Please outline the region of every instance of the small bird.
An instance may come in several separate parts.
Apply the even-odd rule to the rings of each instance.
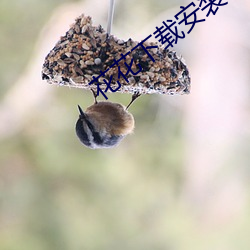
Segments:
[[[92,90],[95,99],[95,103],[86,109],[85,113],[79,105],[78,106],[79,112],[80,114],[75,127],[77,136],[83,144],[87,147],[92,149],[105,148],[110,148],[118,145],[121,140],[127,135],[132,133],[134,128],[134,119],[131,113],[130,114],[127,110],[129,107],[140,94],[136,92],[132,97],[132,99],[128,106],[126,107],[118,103],[114,103],[106,101],[97,102],[96,97],[97,97],[96,93]]]

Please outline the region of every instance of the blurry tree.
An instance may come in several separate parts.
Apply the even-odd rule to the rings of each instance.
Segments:
[[[175,47],[178,54],[183,54],[190,69],[192,80],[192,91],[190,96],[168,96],[150,95],[141,97],[131,109],[136,119],[136,133],[129,137],[118,147],[111,150],[90,150],[81,146],[74,134],[74,123],[77,117],[76,104],[80,103],[84,108],[93,102],[91,93],[73,89],[51,86],[41,80],[41,68],[45,56],[80,13],[91,15],[95,24],[106,25],[108,0],[76,1],[55,7],[65,1],[42,1],[34,0],[10,1],[4,0],[0,2],[1,52],[1,69],[0,138],[0,249],[13,250],[46,249],[95,250],[115,249],[198,250],[214,249],[227,250],[250,250],[249,236],[250,223],[248,195],[249,191],[249,109],[248,87],[249,75],[249,1],[232,2],[221,8],[215,16],[210,16],[207,21],[196,26],[193,32]],[[130,37],[139,40],[153,31],[156,25],[175,14],[181,5],[186,5],[189,1],[169,1],[117,0],[113,31],[116,36],[126,39]],[[127,95],[115,94],[110,96],[111,100],[126,104],[131,97]],[[46,19],[46,24],[35,43],[38,31]],[[34,51],[25,70],[25,66],[32,48]],[[23,68],[23,73],[18,77]]]

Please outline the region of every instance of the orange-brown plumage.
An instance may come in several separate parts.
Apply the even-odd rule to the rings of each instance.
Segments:
[[[134,119],[132,115],[127,111],[123,105],[117,103],[105,102],[98,102],[87,108],[85,112],[86,115],[98,131],[102,132],[106,132],[112,135],[126,135],[132,133],[134,128]]]
[[[93,149],[102,148],[110,148],[116,146],[129,134],[133,132],[134,126],[134,119],[132,115],[127,111],[130,106],[140,95],[137,91],[132,97],[131,101],[126,108],[122,105],[117,103],[107,102],[97,102],[96,98],[97,94],[92,90],[93,96],[94,94],[95,103],[86,109],[85,113],[78,104],[79,117],[76,123],[76,133],[78,137],[82,144],[89,148]]]

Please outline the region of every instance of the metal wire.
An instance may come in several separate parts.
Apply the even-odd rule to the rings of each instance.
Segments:
[[[107,32],[109,34],[111,34],[113,20],[114,10],[115,4],[115,0],[110,0],[110,3],[108,17]]]

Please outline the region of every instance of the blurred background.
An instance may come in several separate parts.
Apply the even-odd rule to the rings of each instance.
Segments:
[[[109,0],[72,1],[68,0],[1,0],[0,5],[0,217],[0,250],[108,250],[112,249],[127,250],[211,250],[250,250],[250,87],[250,0],[229,1],[228,5],[221,7],[215,16],[210,15],[205,22],[196,24],[193,31],[177,44],[174,49],[183,56],[189,68],[192,79],[191,94],[186,96],[171,96],[149,95],[140,97],[130,109],[136,120],[135,134],[129,136],[115,149],[91,150],[82,146],[75,135],[74,126],[78,117],[77,104],[85,108],[93,103],[92,93],[83,90],[49,85],[41,80],[41,70],[44,58],[81,12],[93,17],[94,24],[106,27]],[[181,6],[187,6],[191,1],[157,0],[116,0],[113,34],[122,39],[132,38],[139,41],[152,33],[164,20],[173,18]],[[114,93],[109,95],[109,100],[126,105],[132,96]]]

